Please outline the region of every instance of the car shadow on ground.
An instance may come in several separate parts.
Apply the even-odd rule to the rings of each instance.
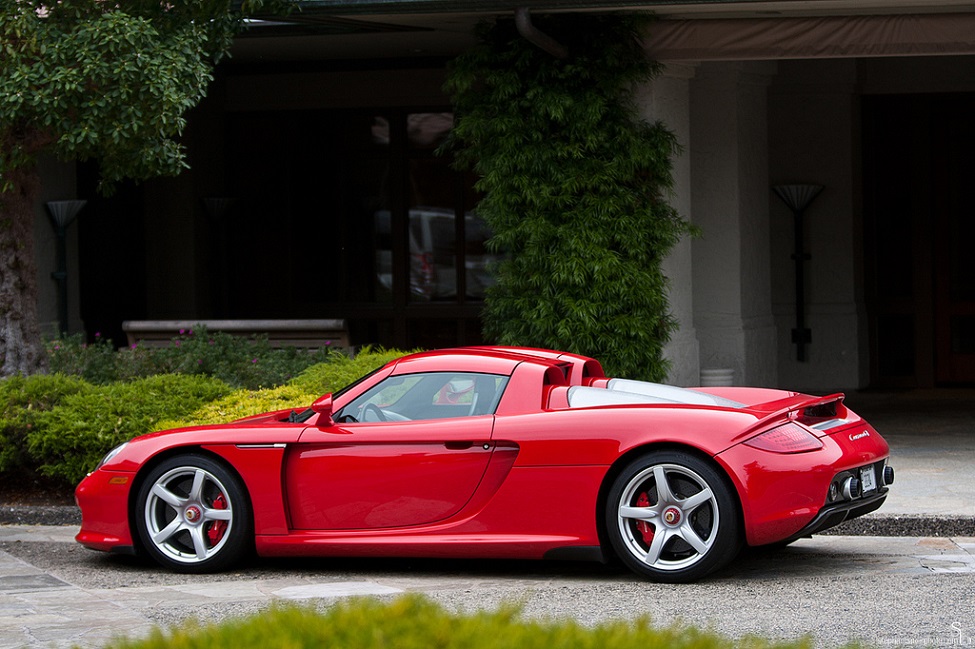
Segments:
[[[97,570],[126,574],[134,586],[142,582],[157,582],[162,574],[168,584],[276,579],[347,581],[363,580],[378,581],[424,580],[434,582],[441,580],[509,580],[525,582],[573,581],[578,582],[638,582],[643,580],[616,561],[605,564],[588,562],[493,559],[363,558],[332,557],[292,558],[269,558],[251,557],[228,571],[204,575],[175,573],[159,566],[147,558],[87,552],[74,558],[95,571],[92,577],[97,583]],[[874,566],[890,558],[871,553],[868,546],[852,546],[839,563],[836,551],[803,546],[801,541],[789,547],[745,548],[731,564],[698,583],[733,581],[836,576],[839,564],[851,569],[851,560]]]

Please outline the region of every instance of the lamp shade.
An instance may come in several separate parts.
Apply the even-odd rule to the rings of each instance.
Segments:
[[[215,221],[220,222],[226,217],[236,200],[235,198],[227,197],[204,197],[203,201],[206,211],[208,217]]]
[[[67,227],[76,217],[82,208],[86,205],[87,201],[83,200],[63,200],[61,201],[51,201],[46,203],[47,208],[51,219],[55,226],[62,228]]]
[[[788,184],[786,185],[776,185],[772,187],[773,191],[780,197],[793,212],[802,212],[816,197],[823,190],[823,185],[809,184]]]

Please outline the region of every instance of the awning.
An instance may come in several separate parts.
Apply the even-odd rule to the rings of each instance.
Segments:
[[[828,17],[662,20],[651,25],[645,44],[650,56],[661,61],[754,60],[911,56],[975,54],[975,13],[952,13],[947,14],[867,16],[832,16]]]

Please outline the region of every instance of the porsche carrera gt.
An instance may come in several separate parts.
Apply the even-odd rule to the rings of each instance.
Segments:
[[[252,551],[261,556],[357,556],[606,560],[614,556],[638,574],[655,581],[684,582],[702,578],[732,561],[743,546],[785,544],[878,509],[894,479],[887,444],[874,428],[844,405],[844,395],[813,396],[779,389],[732,387],[690,389],[605,376],[599,361],[571,353],[511,347],[470,347],[413,354],[389,363],[333,395],[325,395],[306,408],[273,412],[220,425],[162,431],[138,437],[113,450],[75,490],[84,521],[76,541],[94,550],[144,554],[176,572],[206,572],[226,569]]]

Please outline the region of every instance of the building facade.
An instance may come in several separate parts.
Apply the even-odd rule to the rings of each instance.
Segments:
[[[684,147],[676,160],[673,205],[703,233],[680,244],[667,261],[671,308],[680,325],[668,348],[674,384],[698,385],[702,369],[731,369],[736,383],[823,390],[965,384],[975,380],[975,273],[965,247],[972,221],[964,196],[975,160],[975,128],[969,118],[975,95],[975,16],[962,5],[800,1],[644,5],[660,15],[644,39],[648,55],[664,63],[663,74],[637,91],[642,116],[665,121]],[[483,244],[488,234],[473,213],[472,179],[435,151],[452,124],[451,103],[442,90],[448,60],[472,45],[476,21],[512,14],[502,3],[387,2],[311,2],[289,22],[259,25],[235,45],[234,57],[219,67],[207,99],[191,114],[186,139],[192,169],[179,177],[123,187],[109,200],[96,194],[94,169],[46,162],[44,201],[79,197],[89,201],[69,235],[71,329],[120,337],[123,319],[344,318],[355,343],[430,347],[481,342],[479,317],[491,256]],[[37,206],[42,321],[56,319],[51,229]],[[793,185],[822,187],[798,217],[772,187]],[[564,1],[532,12],[614,10],[612,3]]]

